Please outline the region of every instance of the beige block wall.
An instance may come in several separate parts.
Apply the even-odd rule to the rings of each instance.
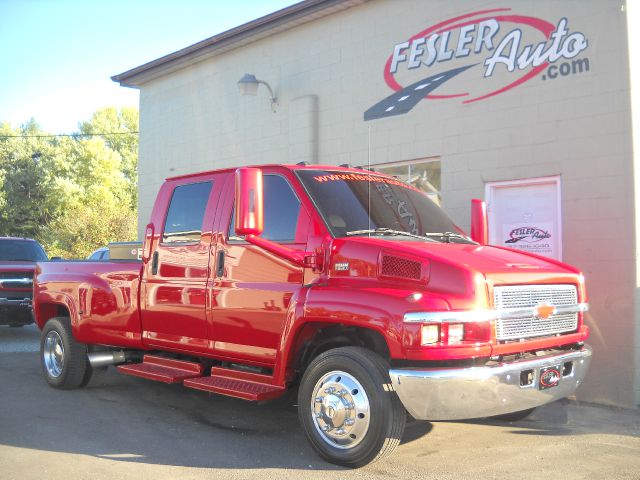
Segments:
[[[640,404],[638,364],[640,355],[634,304],[636,289],[634,178],[632,157],[626,13],[618,2],[587,0],[521,2],[485,1],[472,8],[465,1],[373,0],[361,5],[232,51],[149,82],[141,87],[140,154],[140,227],[147,223],[158,187],[166,176],[235,165],[313,161],[325,164],[365,164],[370,150],[372,164],[441,156],[443,205],[459,224],[468,227],[469,199],[484,196],[485,182],[561,174],[563,199],[564,259],[584,270],[593,305],[588,320],[596,353],[591,372],[580,392],[581,399],[627,406]],[[581,56],[589,58],[590,72],[544,80],[539,76],[505,94],[465,106],[458,100],[422,101],[407,115],[364,123],[362,112],[392,93],[382,79],[384,63],[396,44],[435,23],[473,10],[509,7],[516,13],[543,18],[553,23],[567,16],[570,30],[584,32],[590,45]],[[266,90],[261,87],[257,97],[240,97],[235,83],[246,72],[271,83],[280,101],[273,113]],[[473,90],[478,79],[461,77],[456,86]]]

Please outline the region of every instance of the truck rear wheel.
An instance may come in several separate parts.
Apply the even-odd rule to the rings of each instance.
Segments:
[[[74,339],[71,332],[70,318],[65,317],[54,317],[47,322],[42,330],[40,348],[42,369],[46,380],[51,387],[63,389],[73,389],[82,386],[90,367],[87,356],[87,347]]]
[[[332,463],[349,467],[360,467],[389,454],[400,442],[405,426],[405,410],[391,385],[388,373],[389,365],[383,358],[371,351],[357,347],[344,347],[330,350],[316,357],[306,370],[300,385],[298,397],[299,418],[308,439],[313,447],[323,458]]]

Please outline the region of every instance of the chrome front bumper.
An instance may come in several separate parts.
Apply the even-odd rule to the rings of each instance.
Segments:
[[[408,412],[416,419],[433,420],[454,420],[478,418],[504,414],[533,408],[571,395],[584,379],[591,360],[592,350],[587,344],[580,349],[532,359],[528,359],[482,367],[426,369],[391,369],[389,373],[394,388]],[[558,385],[544,389],[540,389],[540,371],[549,367],[559,367],[561,378]]]

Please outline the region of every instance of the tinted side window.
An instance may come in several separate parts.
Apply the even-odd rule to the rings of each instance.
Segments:
[[[168,210],[162,239],[163,243],[199,242],[200,240],[204,215],[207,203],[212,186],[212,181],[179,186],[174,190]]]
[[[30,240],[4,239],[0,241],[0,261],[46,261],[47,257],[42,247],[37,242]]]
[[[293,242],[295,239],[298,218],[301,206],[300,202],[289,184],[283,177],[276,175],[266,175],[263,177],[264,197],[264,230],[261,237],[272,241],[283,242]],[[235,215],[232,215],[229,238],[240,239],[235,234],[234,223]]]

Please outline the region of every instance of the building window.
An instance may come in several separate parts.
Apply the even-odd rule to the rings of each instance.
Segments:
[[[441,202],[441,162],[439,157],[431,157],[422,159],[374,165],[375,169],[382,173],[395,176],[402,180],[423,191],[439,206]]]
[[[175,187],[167,213],[163,235],[163,243],[171,243],[200,242],[203,220],[209,196],[212,186],[212,182],[203,182]]]

